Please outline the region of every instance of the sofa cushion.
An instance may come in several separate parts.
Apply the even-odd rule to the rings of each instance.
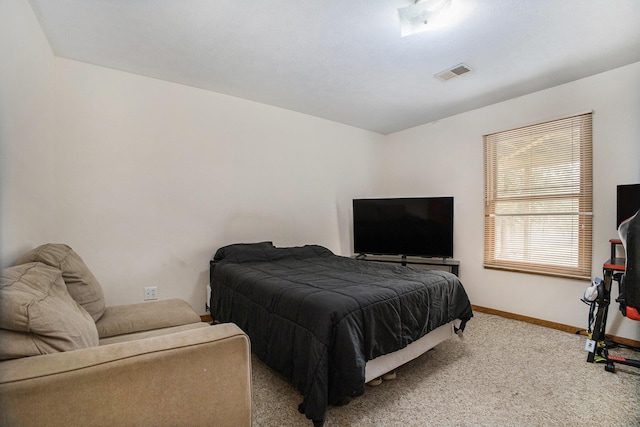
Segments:
[[[179,299],[169,299],[133,304],[107,307],[103,316],[96,323],[100,339],[119,335],[128,334],[201,322],[200,317],[187,302]]]
[[[0,360],[80,349],[98,345],[98,333],[92,317],[77,303],[69,295],[60,270],[41,263],[28,263],[3,269],[0,278]]]
[[[65,244],[55,244],[49,243],[40,246],[30,251],[24,255],[18,260],[17,264],[33,262],[40,262],[58,269],[61,271],[69,293],[75,301],[79,303],[91,316],[95,322],[103,315],[105,308],[105,303],[103,291],[101,286],[96,278],[78,254],[72,248]]]

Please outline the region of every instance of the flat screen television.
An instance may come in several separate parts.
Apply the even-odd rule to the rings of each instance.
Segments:
[[[635,214],[640,208],[640,184],[632,184],[628,185],[617,185],[617,217],[616,230],[622,222]]]
[[[353,199],[353,210],[354,252],[359,254],[417,256],[449,258],[453,257],[453,231],[454,209],[453,197],[424,197],[420,198]]]

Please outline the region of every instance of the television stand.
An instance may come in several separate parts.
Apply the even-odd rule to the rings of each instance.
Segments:
[[[449,265],[453,266],[454,265],[447,262],[448,257],[442,257],[442,261],[440,263],[440,258],[426,258],[427,262],[424,262],[429,265]],[[407,256],[402,254],[401,259],[401,264],[406,267],[407,264]],[[360,254],[359,257],[361,258],[355,257],[358,259],[362,259],[366,258],[366,254]],[[423,263],[419,261],[421,260],[425,260],[425,258],[421,258],[418,262],[414,261],[408,261],[411,263]],[[459,262],[455,260],[451,259],[450,262],[456,263],[458,264],[454,264],[459,266]],[[437,264],[433,264],[434,260],[438,262]]]
[[[457,276],[459,275],[459,266],[460,262],[451,258],[432,258],[400,256],[378,255],[374,255],[358,254],[353,257],[358,260],[379,262],[400,264],[404,266],[409,266],[428,269],[445,269]]]

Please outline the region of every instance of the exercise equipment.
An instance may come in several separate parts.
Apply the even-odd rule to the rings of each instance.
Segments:
[[[586,361],[605,363],[605,370],[609,372],[615,372],[615,363],[640,368],[640,360],[630,359],[620,356],[609,354],[609,350],[614,347],[606,344],[605,334],[608,310],[611,298],[611,290],[613,281],[617,282],[619,287],[619,295],[615,301],[619,303],[619,308],[623,316],[633,320],[640,321],[640,210],[636,214],[621,223],[618,229],[620,241],[612,241],[611,257],[603,266],[604,279],[595,278],[589,288],[584,292],[582,301],[590,305],[588,331],[590,338],[587,342],[586,349],[590,352]],[[615,248],[616,244],[622,244],[626,255],[624,259],[615,258]]]

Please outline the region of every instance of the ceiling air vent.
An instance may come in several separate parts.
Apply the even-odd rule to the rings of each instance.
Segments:
[[[464,74],[471,71],[469,67],[464,64],[459,64],[449,69],[436,74],[434,76],[443,81],[446,81]]]

